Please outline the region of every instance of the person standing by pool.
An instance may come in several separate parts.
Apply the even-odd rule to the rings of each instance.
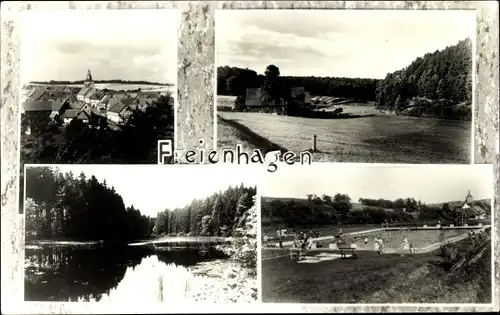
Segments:
[[[368,242],[368,238],[366,237],[365,236],[364,241],[365,246],[367,246]]]
[[[374,249],[379,255],[380,253],[380,246],[378,238],[375,238],[374,241]]]

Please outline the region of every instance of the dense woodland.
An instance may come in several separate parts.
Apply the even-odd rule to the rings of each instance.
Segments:
[[[204,199],[196,200],[182,208],[176,209],[167,209],[154,218],[145,216],[132,205],[126,207],[121,196],[104,182],[99,182],[93,175],[89,178],[83,173],[76,177],[71,173],[60,173],[57,168],[41,167],[31,167],[26,169],[26,195],[25,210],[27,239],[111,240],[118,241],[139,239],[152,236],[178,235],[207,236],[237,236],[247,228],[249,217],[254,206],[255,187],[246,187],[242,185],[235,187],[229,187],[226,191],[217,193]]]
[[[26,194],[25,211],[26,239],[49,239],[94,240],[112,240],[116,241],[136,239],[148,236],[154,225],[154,219],[141,215],[140,211],[132,206],[126,207],[121,196],[112,187],[108,187],[105,181],[101,183],[93,176],[88,179],[82,172],[76,179],[71,172],[64,174],[48,167],[31,167],[26,169]]]
[[[468,38],[455,45],[430,53],[418,58],[407,67],[389,74],[379,83],[376,94],[377,103],[379,107],[404,113],[408,115],[420,116],[424,115],[436,117],[463,119],[470,119],[471,111],[472,87],[472,41]]]
[[[375,101],[375,93],[377,86],[379,80],[375,79],[323,77],[306,77],[280,76],[279,79],[284,94],[292,87],[304,87],[311,95],[345,97],[352,98],[361,101]],[[226,66],[217,68],[217,95],[230,95],[244,97],[247,88],[260,88],[264,87],[266,80],[266,76],[257,74],[254,70]]]
[[[418,58],[405,68],[388,74],[384,80],[357,78],[316,77],[300,77],[280,76],[279,69],[276,65],[269,65],[264,75],[259,75],[255,70],[225,66],[217,68],[217,95],[230,95],[237,96],[237,103],[244,104],[246,88],[262,88],[263,92],[272,90],[285,97],[290,94],[290,87],[303,87],[313,96],[329,96],[347,98],[357,102],[375,101],[378,108],[403,115],[435,117],[451,119],[471,120],[472,80],[472,42],[468,38],[455,45],[430,53]],[[269,86],[269,68],[277,69],[277,74],[271,81],[274,86]]]
[[[154,229],[154,235],[177,235],[179,234],[203,236],[230,236],[239,228],[243,228],[246,222],[248,211],[254,204],[254,197],[256,193],[256,187],[246,187],[242,185],[236,187],[230,187],[224,192],[215,193],[211,196],[204,199],[193,200],[189,205],[179,209],[168,209],[158,215],[155,220]]]
[[[439,221],[443,223],[458,223],[461,218],[461,212],[454,211],[456,206],[461,207],[462,203],[458,202],[439,205],[428,205],[412,198],[402,198],[394,200],[360,198],[357,204],[353,203],[348,195],[342,194],[337,194],[333,196],[326,195],[318,196],[314,194],[309,194],[306,199],[278,198],[263,198],[261,203],[262,211],[262,221],[267,225],[283,223],[290,228],[299,227],[322,226],[337,224],[379,224],[383,223],[414,224],[431,223]],[[485,201],[473,201],[472,205],[476,205],[483,209],[488,216],[492,205]],[[473,218],[476,214],[472,208],[465,212],[466,218]]]

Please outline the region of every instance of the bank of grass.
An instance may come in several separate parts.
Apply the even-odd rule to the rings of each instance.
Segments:
[[[347,119],[316,119],[250,112],[219,112],[218,124],[223,120],[227,123],[234,122],[246,128],[239,128],[240,134],[246,134],[248,142],[260,149],[265,150],[265,143],[271,144],[295,152],[299,152],[311,149],[313,135],[317,136],[316,142],[317,146],[313,156],[314,161],[323,162],[406,163],[420,164],[435,163],[468,163],[470,159],[470,122],[460,121],[386,115],[379,115]],[[224,136],[219,130],[218,136]]]
[[[440,250],[430,253],[413,255],[407,254],[382,255],[369,251],[359,251],[357,260],[345,260],[339,259],[311,264],[302,264],[290,259],[286,251],[263,250],[262,273],[262,296],[264,302],[287,303],[489,303],[491,299],[491,245],[477,262],[469,266],[452,271],[447,270]],[[463,252],[470,248],[470,242],[466,240],[459,243],[459,251]]]

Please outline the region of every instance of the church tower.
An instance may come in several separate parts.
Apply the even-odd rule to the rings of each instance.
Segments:
[[[87,74],[86,79],[84,83],[84,88],[89,88],[94,89],[94,81],[93,81],[90,69],[89,69]]]
[[[472,203],[473,202],[473,198],[469,189],[467,196],[466,197],[466,201],[464,201],[468,204]]]

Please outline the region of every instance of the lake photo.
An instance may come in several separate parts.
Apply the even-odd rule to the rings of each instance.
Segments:
[[[26,166],[25,235],[25,301],[80,302],[98,302],[123,303],[132,296],[142,302],[169,302],[251,303],[257,299],[256,260],[256,190],[255,181],[250,173],[246,177],[244,171],[235,172],[231,166],[207,168],[203,166],[187,169],[180,166],[90,166]],[[168,176],[190,178],[203,168],[208,179],[190,183],[165,184],[162,179]],[[212,183],[216,172],[226,179]]]

